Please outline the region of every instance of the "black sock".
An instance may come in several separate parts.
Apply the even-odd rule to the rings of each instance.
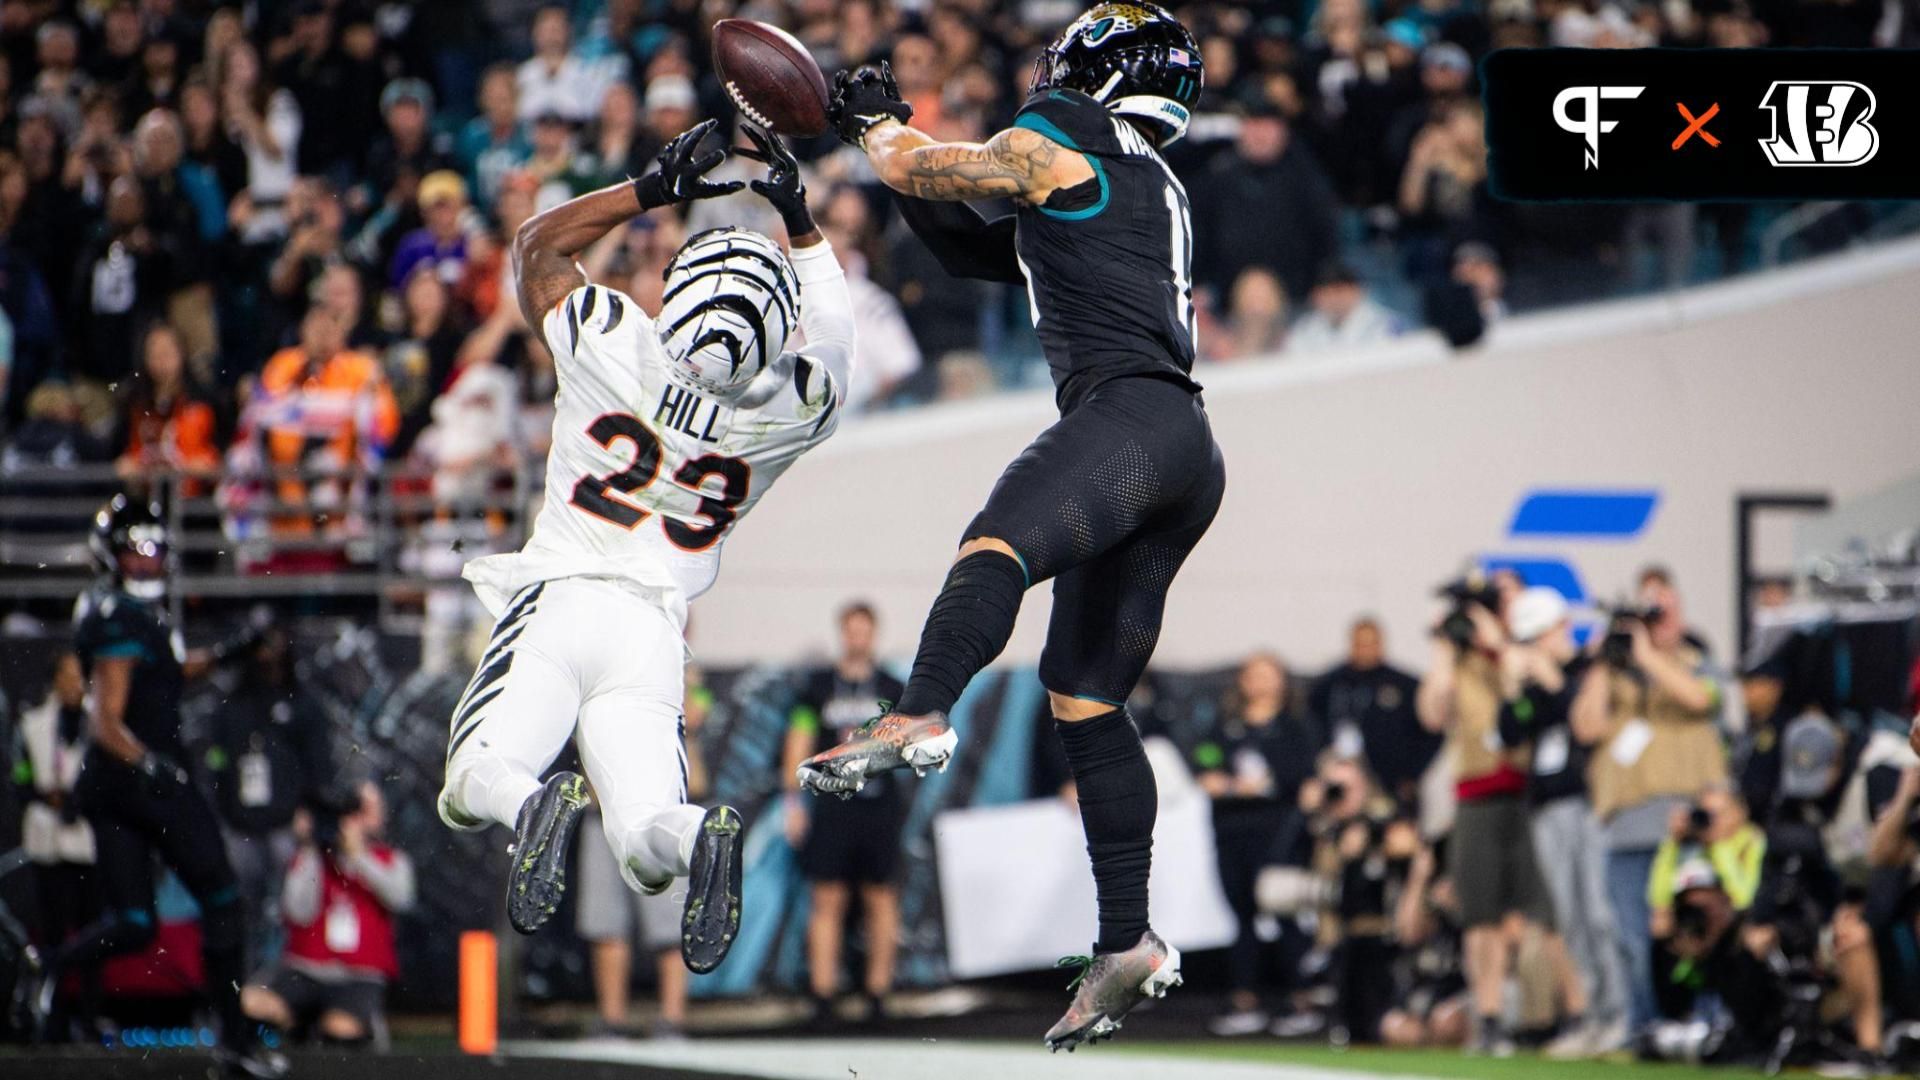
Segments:
[[[908,682],[894,711],[909,715],[922,715],[934,711],[949,712],[972,677],[998,656],[1009,640],[1027,583],[1026,572],[1017,559],[992,550],[975,552],[955,562],[928,616]]]
[[[229,886],[210,895],[197,896],[201,906],[202,955],[207,993],[221,1022],[223,1044],[230,1048],[244,1049],[253,1043],[254,1025],[245,1015],[240,1004],[241,987],[246,977],[244,954],[246,923],[234,887]]]
[[[206,987],[222,1026],[222,1043],[228,1047],[243,1048],[252,1045],[254,1024],[242,1011],[240,988],[246,976],[242,949],[236,946],[203,949]]]
[[[1074,779],[1096,888],[1099,934],[1094,953],[1117,952],[1132,948],[1149,928],[1148,896],[1153,830],[1157,814],[1157,792],[1154,777],[1134,721],[1124,707],[1084,721],[1055,721]]]

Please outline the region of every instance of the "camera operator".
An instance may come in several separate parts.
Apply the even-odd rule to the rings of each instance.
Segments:
[[[1858,903],[1838,902],[1838,885],[1801,861],[1804,854],[1772,848],[1766,835],[1748,821],[1744,805],[1730,790],[1713,788],[1696,805],[1676,811],[1658,855],[1649,893],[1655,929],[1678,960],[1673,980],[1691,983],[1719,995],[1733,1021],[1731,1036],[1717,1056],[1778,1057],[1792,1047],[1831,1057],[1850,1056],[1826,1038],[1827,1025],[1848,1020],[1855,1046],[1870,1055],[1881,1051],[1880,981],[1871,938]]]
[[[1332,1024],[1352,1042],[1373,1043],[1381,1038],[1381,1024],[1394,1000],[1394,982],[1388,975],[1396,954],[1393,917],[1399,894],[1420,846],[1413,822],[1395,816],[1393,802],[1381,793],[1357,756],[1343,755],[1336,749],[1323,754],[1316,776],[1299,786],[1299,804],[1313,848],[1308,867],[1272,866],[1262,872],[1257,884],[1259,907],[1282,917],[1317,913],[1319,932],[1318,947],[1329,952],[1336,1003]]]
[[[1626,961],[1630,1023],[1636,1029],[1654,1020],[1658,1010],[1654,992],[1648,885],[1654,858],[1672,812],[1727,779],[1727,758],[1715,722],[1721,702],[1721,686],[1700,649],[1689,641],[1671,581],[1657,577],[1648,581],[1641,608],[1615,612],[1606,635],[1599,639],[1572,706],[1571,723],[1575,739],[1595,748],[1588,775],[1593,806],[1602,823],[1607,852],[1608,895]]]
[[[259,1045],[240,1007],[245,920],[214,810],[181,764],[180,702],[185,684],[251,643],[249,635],[189,653],[169,619],[165,602],[172,549],[158,508],[116,495],[96,516],[87,544],[103,576],[81,599],[76,610],[75,651],[89,680],[91,745],[75,788],[75,799],[94,830],[106,911],[101,920],[61,949],[50,966],[38,1002],[44,1016],[64,971],[88,969],[112,956],[146,948],[156,933],[153,857],[158,853],[199,904],[206,989],[221,1019],[221,1042],[215,1053],[227,1072],[262,1077],[284,1075],[286,1060]]]
[[[295,830],[300,833],[300,847],[287,871],[281,897],[289,936],[282,963],[266,984],[248,986],[242,998],[249,1017],[294,1035],[315,1034],[328,1042],[353,1045],[376,1039],[384,1029],[384,998],[387,984],[397,975],[393,920],[414,904],[416,875],[408,855],[381,842],[385,808],[378,788],[369,782],[356,789],[357,804],[330,824],[322,813],[303,812]]]
[[[1587,980],[1568,1008],[1575,1013],[1582,996],[1591,1003],[1586,1024],[1574,1024],[1545,1049],[1549,1058],[1587,1057],[1614,1050],[1627,1042],[1626,989],[1611,910],[1606,898],[1604,843],[1589,800],[1586,778],[1591,749],[1572,736],[1570,717],[1572,701],[1588,662],[1574,644],[1568,605],[1559,591],[1533,586],[1509,603],[1507,624],[1511,640],[1500,654],[1501,706],[1498,729],[1503,745],[1531,749],[1528,795],[1536,859],[1552,897],[1556,921],[1570,961],[1565,978],[1578,982],[1583,971]]]
[[[1678,872],[1687,860],[1704,860],[1713,871],[1716,887],[1726,894],[1735,911],[1750,909],[1759,890],[1767,847],[1766,833],[1751,822],[1745,803],[1725,784],[1709,788],[1694,803],[1673,808],[1669,818],[1668,833],[1656,850],[1649,878],[1650,927],[1655,940],[1669,941],[1675,933],[1674,903],[1681,891]]]
[[[1462,940],[1456,891],[1444,871],[1444,861],[1438,849],[1422,846],[1414,857],[1394,915],[1399,957],[1395,973],[1396,1001],[1380,1024],[1383,1042],[1395,1047],[1460,1046],[1469,1037],[1472,1006],[1463,974]]]
[[[1497,660],[1508,642],[1498,612],[1504,602],[1499,590],[1469,578],[1441,587],[1453,604],[1433,629],[1433,658],[1416,694],[1419,717],[1429,731],[1445,732],[1456,766],[1457,812],[1450,845],[1449,872],[1458,894],[1465,933],[1466,972],[1475,1008],[1474,1050],[1504,1057],[1513,1053],[1514,1039],[1505,1017],[1507,981],[1528,923],[1551,928],[1552,906],[1537,866],[1525,795],[1524,754],[1501,744],[1497,723],[1503,697]]]

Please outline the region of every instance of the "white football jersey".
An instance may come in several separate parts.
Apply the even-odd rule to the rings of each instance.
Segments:
[[[555,359],[558,386],[544,505],[521,552],[476,559],[463,572],[496,616],[515,593],[536,581],[579,576],[614,577],[657,591],[679,621],[687,603],[713,585],[726,537],[797,457],[835,432],[840,416],[841,387],[829,364],[794,351],[784,352],[730,404],[674,381],[653,321],[630,296],[604,286],[588,285],[573,291],[545,317],[542,329]],[[841,298],[810,291],[806,298],[826,309],[843,302],[844,284]]]

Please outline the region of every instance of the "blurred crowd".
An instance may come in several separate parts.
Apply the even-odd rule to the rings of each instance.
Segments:
[[[1912,961],[1920,908],[1920,763],[1905,739],[1920,675],[1911,605],[1834,620],[1831,610],[1810,611],[1802,622],[1777,618],[1742,663],[1728,664],[1689,626],[1679,587],[1664,568],[1642,572],[1631,600],[1595,622],[1555,592],[1506,573],[1449,583],[1424,675],[1394,669],[1373,620],[1354,623],[1346,661],[1303,686],[1270,654],[1246,659],[1211,725],[1162,732],[1182,746],[1212,805],[1221,881],[1241,929],[1230,953],[1231,997],[1211,1029],[1218,1035],[1328,1036],[1332,1041],[1454,1046],[1501,1057],[1529,1044],[1558,1059],[1626,1052],[1673,1060],[1879,1069],[1913,1065],[1920,1027],[1920,970]]]
[[[733,13],[787,25],[829,70],[889,58],[920,125],[942,139],[977,139],[1006,124],[1022,100],[1033,52],[1079,10],[1071,0],[705,2],[689,0],[456,0],[424,5],[349,0],[8,0],[0,8],[0,460],[9,466],[116,462],[125,474],[160,469],[228,478],[222,494],[242,528],[303,529],[359,513],[351,477],[379,462],[414,461],[435,472],[436,494],[472,493],[486,467],[539,456],[553,381],[549,357],[517,313],[504,246],[529,214],[588,189],[645,171],[663,140],[702,118],[733,113],[707,59],[710,23]],[[1898,5],[1691,0],[1655,5],[1596,0],[1303,2],[1176,5],[1202,46],[1209,84],[1189,137],[1168,153],[1192,195],[1205,355],[1213,359],[1297,354],[1374,342],[1426,323],[1463,342],[1511,310],[1736,270],[1753,263],[1754,211],[1747,206],[1516,206],[1489,199],[1475,62],[1501,46],[1895,45],[1916,33]],[[868,408],[969,395],[1045,379],[1019,290],[948,278],[905,229],[859,157],[826,137],[802,142],[817,214],[850,271],[862,337],[853,404]],[[777,233],[765,209],[744,196],[641,217],[584,260],[592,274],[657,305],[660,267],[689,230],[736,221]],[[1860,224],[1844,212],[1825,222],[1835,243]]]
[[[1920,701],[1920,617],[1910,599],[1826,604],[1772,584],[1756,591],[1750,640],[1737,657],[1692,629],[1681,584],[1653,565],[1613,604],[1594,610],[1507,571],[1468,574],[1442,585],[1422,671],[1400,668],[1376,619],[1355,619],[1337,664],[1311,675],[1263,652],[1224,672],[1151,672],[1130,705],[1152,747],[1161,799],[1207,801],[1220,890],[1237,928],[1220,968],[1197,962],[1191,992],[1219,995],[1212,1035],[1441,1047],[1502,1056],[1527,1047],[1564,1059],[1627,1053],[1670,1060],[1910,1071],[1920,1064],[1920,770],[1906,733]],[[377,1046],[384,1038],[384,1000],[398,973],[397,922],[415,901],[414,864],[384,838],[384,799],[343,757],[318,689],[297,678],[286,634],[271,625],[190,716],[187,760],[217,809],[251,927],[249,1014],[290,1034]],[[881,659],[876,611],[857,601],[838,610],[832,653],[815,666],[715,676],[687,669],[688,795],[714,798],[716,780],[761,794],[803,885],[786,894],[802,969],[774,977],[805,995],[810,1026],[887,1018],[905,953],[927,947],[927,913],[901,901],[927,859],[909,828],[916,781],[895,776],[845,801],[807,798],[793,786],[793,763],[853,733],[901,688]],[[23,874],[46,903],[0,910],[0,937],[59,943],[99,913],[93,842],[70,797],[88,737],[85,688],[72,657],[59,658],[41,695],[19,701],[2,803],[18,805]],[[581,829],[571,920],[595,1003],[594,1034],[631,1035],[635,984],[657,988],[650,1035],[675,1039],[687,1030],[689,989],[678,951],[678,905],[627,890],[597,828]],[[159,932],[150,953],[69,982],[57,1000],[56,1031],[85,1034],[104,999],[140,992],[142,972],[174,972],[193,913],[162,895]],[[1049,725],[1035,723],[1029,775],[994,778],[1002,797],[1075,798]],[[396,799],[424,800],[434,782],[433,714],[421,714],[428,763],[380,770]],[[437,898],[442,911],[495,898],[485,887]],[[416,812],[415,843],[444,844],[441,827]],[[445,938],[444,923],[414,921],[414,938]]]
[[[211,710],[194,718],[187,740],[191,781],[211,797],[246,919],[244,1012],[289,1039],[310,1039],[336,1045],[385,1045],[387,988],[399,977],[396,922],[416,901],[413,860],[386,840],[386,807],[380,786],[342,762],[329,721],[311,694],[298,687],[287,633],[272,625],[235,661],[212,674]],[[90,697],[77,656],[61,650],[43,699],[22,702],[4,749],[11,789],[0,794],[9,816],[7,832],[19,837],[25,883],[4,893],[19,906],[4,917],[46,956],[108,919],[111,902],[93,826],[77,807],[76,785],[91,740]],[[41,989],[30,976],[15,984],[0,1028],[18,1037],[19,1010],[36,992],[45,994],[34,1040],[111,1044],[121,1024],[143,1014],[127,1003],[176,995],[201,979],[192,942],[198,912],[170,874],[155,903],[156,923],[147,942],[129,955],[67,972]],[[21,976],[14,944],[8,941],[9,983]]]

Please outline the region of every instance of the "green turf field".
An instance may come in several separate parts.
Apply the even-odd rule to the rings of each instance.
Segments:
[[[1224,1041],[1220,1042],[1118,1042],[1100,1048],[1104,1052],[1140,1052],[1186,1058],[1250,1062],[1355,1071],[1380,1076],[1411,1076],[1447,1080],[1765,1080],[1761,1072],[1737,1069],[1600,1061],[1552,1062],[1528,1054],[1506,1059],[1473,1058],[1451,1051],[1356,1048],[1348,1050],[1274,1043]]]

